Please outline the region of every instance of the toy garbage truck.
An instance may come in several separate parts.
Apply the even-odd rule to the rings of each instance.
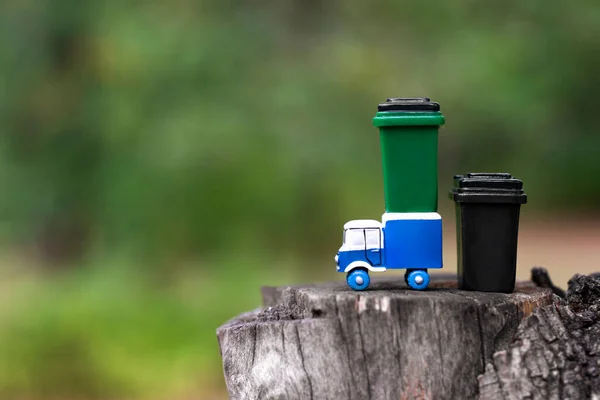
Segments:
[[[355,290],[366,290],[370,282],[369,273],[395,269],[406,269],[405,280],[411,289],[422,290],[428,287],[429,281],[428,269],[442,269],[442,219],[437,212],[438,192],[437,161],[438,128],[445,123],[439,105],[428,98],[391,98],[380,104],[373,120],[374,125],[379,128],[382,155],[385,201],[385,211],[381,222],[374,220],[353,220],[344,225],[343,243],[335,258],[338,272],[346,273],[348,286]]]

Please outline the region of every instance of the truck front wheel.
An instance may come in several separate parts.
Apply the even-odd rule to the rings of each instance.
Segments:
[[[348,286],[354,290],[360,291],[364,290],[368,287],[370,282],[370,278],[367,271],[363,269],[355,269],[347,273],[347,282]]]

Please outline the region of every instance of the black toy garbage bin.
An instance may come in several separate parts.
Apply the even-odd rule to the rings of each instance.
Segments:
[[[522,188],[522,182],[507,173],[467,173],[469,174],[454,176],[454,184],[449,197],[455,201],[457,232],[458,266],[459,288],[465,290],[512,293],[515,288],[517,249],[520,206],[526,203],[527,197]]]

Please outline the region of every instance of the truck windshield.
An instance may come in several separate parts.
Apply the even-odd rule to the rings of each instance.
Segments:
[[[365,248],[365,234],[364,229],[347,229],[344,233],[344,244],[349,248],[357,250]]]

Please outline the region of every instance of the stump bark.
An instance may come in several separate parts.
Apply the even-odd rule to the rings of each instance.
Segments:
[[[232,399],[470,399],[482,396],[487,399],[503,398],[511,389],[504,384],[509,381],[520,387],[519,376],[511,381],[511,366],[512,358],[494,355],[501,351],[512,351],[515,337],[524,330],[520,325],[536,310],[545,306],[556,307],[560,300],[549,288],[541,288],[530,282],[518,282],[515,292],[510,294],[457,291],[456,277],[434,275],[428,290],[420,292],[408,289],[400,276],[373,277],[369,291],[355,293],[342,281],[317,285],[263,288],[263,307],[231,320],[217,330],[227,388]]]
[[[600,399],[600,278],[595,274],[590,276],[576,275],[569,281],[565,300],[538,309],[521,324],[515,338],[508,349],[497,352],[490,363],[486,364],[486,371],[479,379],[480,399],[484,400],[557,399]],[[548,278],[549,287],[554,287]],[[534,269],[533,278],[538,270]]]

